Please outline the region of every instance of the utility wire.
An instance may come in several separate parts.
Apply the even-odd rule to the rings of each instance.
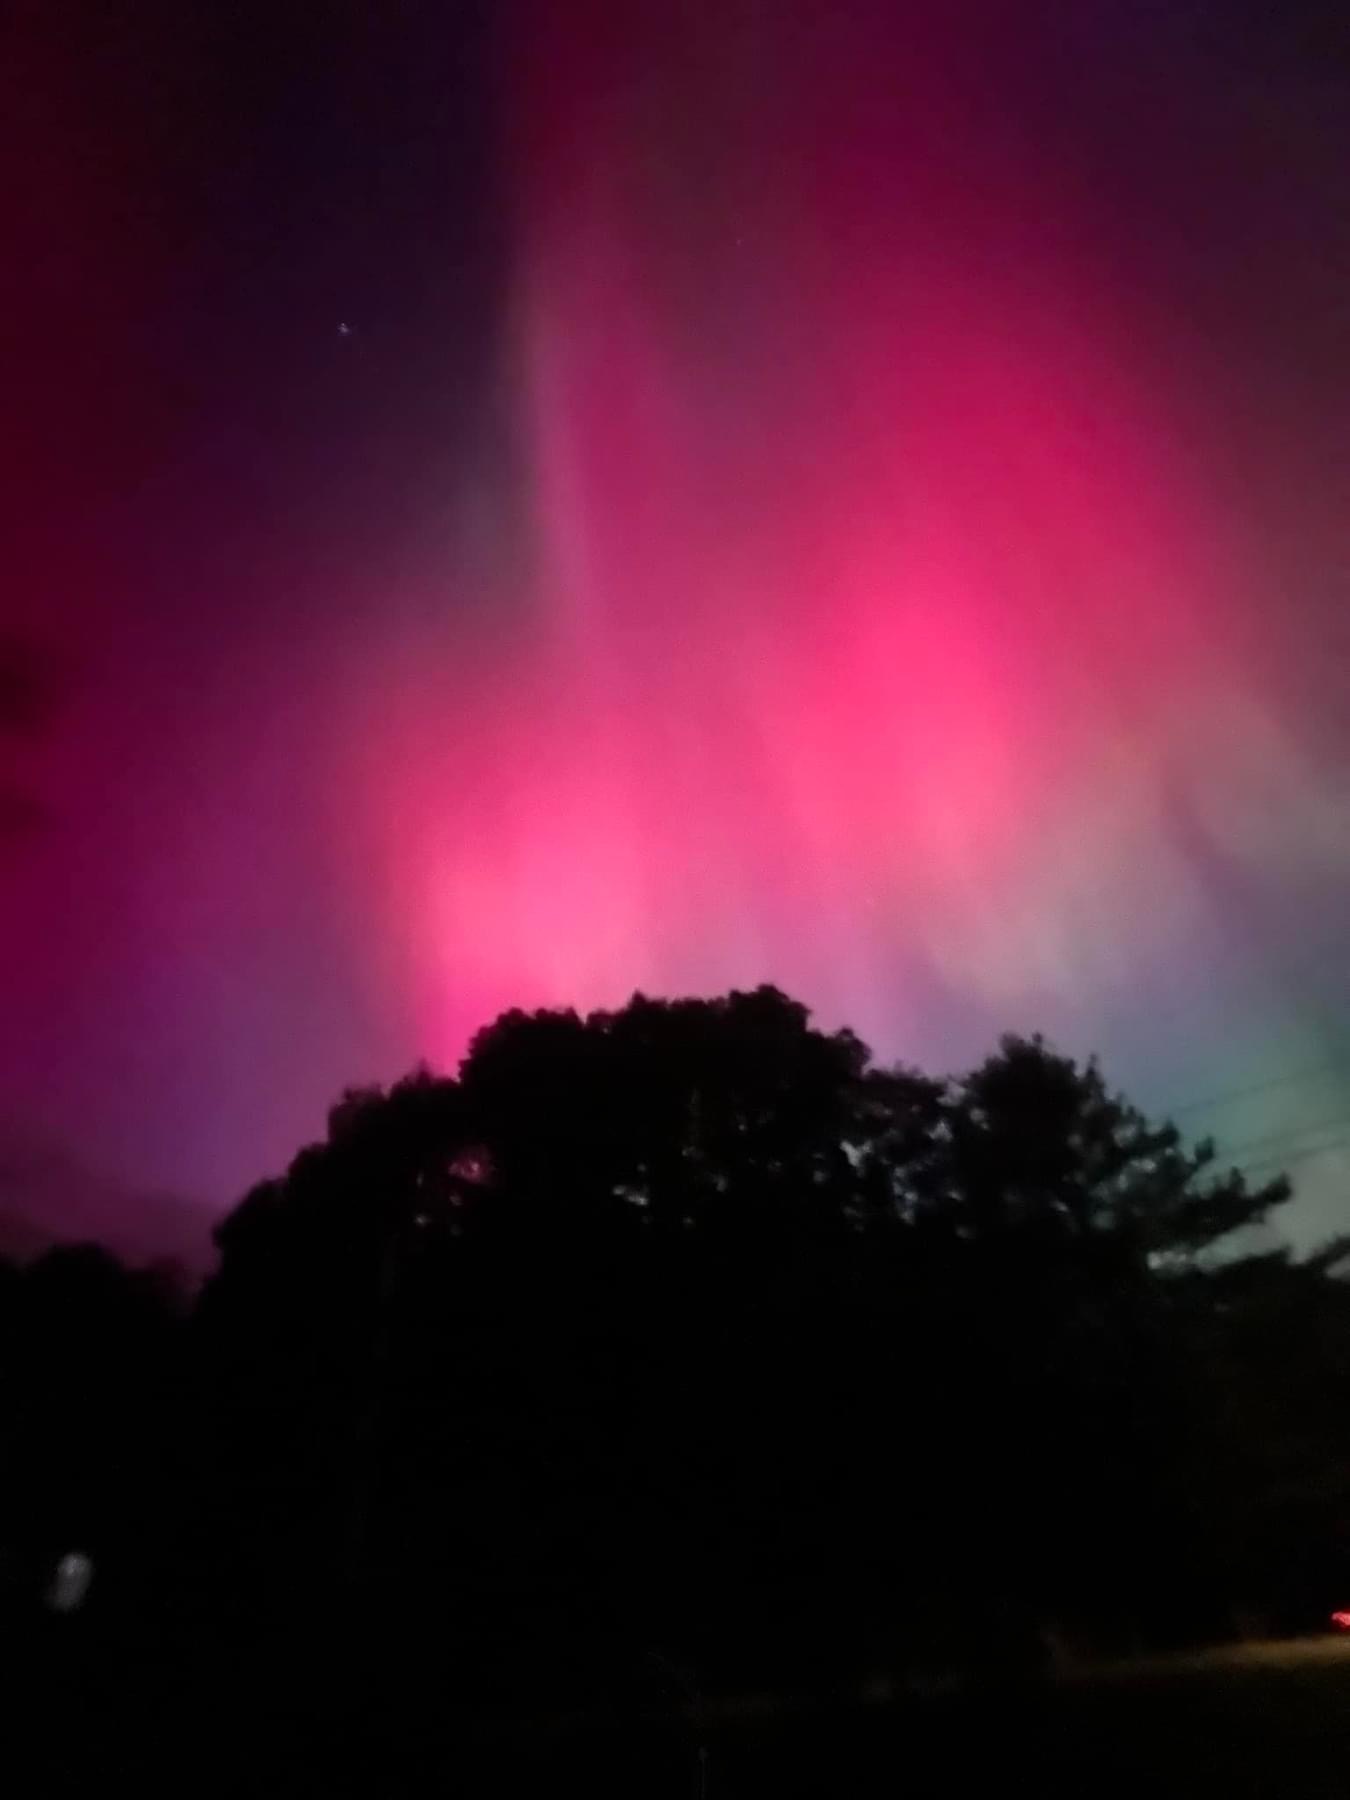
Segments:
[[[1227,1157],[1244,1155],[1259,1151],[1277,1151],[1283,1145],[1298,1147],[1298,1140],[1330,1131],[1340,1132],[1350,1128],[1350,1113],[1343,1112],[1332,1118],[1285,1126],[1232,1145],[1226,1145],[1216,1142],[1219,1154]]]
[[[1303,1162],[1334,1154],[1350,1154],[1350,1135],[1321,1145],[1307,1147],[1284,1154],[1269,1154],[1242,1165],[1242,1172],[1256,1178],[1263,1178],[1280,1173]]]
[[[1315,1064],[1244,1087],[1219,1091],[1203,1098],[1167,1109],[1167,1116],[1176,1119],[1248,1098],[1311,1078],[1331,1069],[1350,1065],[1350,1049],[1346,1049]]]

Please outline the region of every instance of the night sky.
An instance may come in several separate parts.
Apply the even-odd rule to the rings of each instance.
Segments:
[[[1297,0],[971,0],[941,7],[783,0],[534,0],[456,9],[442,0],[19,3],[0,42],[4,571],[0,650],[0,1228],[95,1233],[134,1253],[187,1246],[225,1205],[314,1134],[342,1085],[456,1061],[470,1032],[507,1004],[595,1004],[774,981],[892,1056],[952,1069],[983,1055],[1000,1029],[1039,1029],[1263,1173],[1287,1162],[1300,1190],[1288,1226],[1303,1241],[1350,1224],[1350,32],[1342,6]]]

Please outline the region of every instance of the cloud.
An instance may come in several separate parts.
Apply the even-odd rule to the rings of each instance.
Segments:
[[[130,1187],[89,1168],[63,1149],[14,1133],[0,1139],[0,1253],[26,1256],[58,1244],[94,1241],[133,1265],[168,1259],[196,1272],[209,1266],[212,1255],[209,1235],[211,1216],[206,1208],[183,1197]]]

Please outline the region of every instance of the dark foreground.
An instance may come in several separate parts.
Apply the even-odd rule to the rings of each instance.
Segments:
[[[10,1672],[8,1744],[28,1772],[12,1792],[102,1791],[113,1784],[146,1793],[365,1796],[580,1794],[639,1800],[806,1800],[1002,1792],[1058,1796],[1344,1796],[1350,1793],[1350,1643],[1338,1640],[1266,1645],[1011,1687],[859,1703],[740,1702],[699,1723],[675,1707],[643,1716],[462,1717],[430,1694],[370,1698],[380,1686],[302,1667],[217,1669],[208,1683],[188,1668],[149,1670],[124,1657],[114,1667],[51,1640]]]

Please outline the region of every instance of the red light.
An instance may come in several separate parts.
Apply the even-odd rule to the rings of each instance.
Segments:
[[[1331,1613],[1331,1622],[1341,1630],[1350,1630],[1350,1611],[1344,1610],[1338,1610]]]

